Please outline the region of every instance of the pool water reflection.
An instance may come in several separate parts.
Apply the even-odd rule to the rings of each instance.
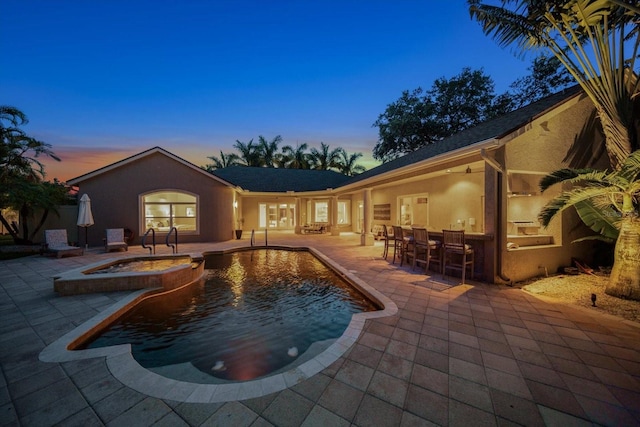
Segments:
[[[377,306],[309,252],[272,249],[205,255],[206,281],[168,294],[147,298],[114,323],[97,338],[83,347],[90,348],[130,343],[134,357],[143,366],[150,369],[189,363],[202,372],[221,380],[244,381],[268,375],[292,363],[314,343],[337,339],[344,332],[354,313],[379,310]]]

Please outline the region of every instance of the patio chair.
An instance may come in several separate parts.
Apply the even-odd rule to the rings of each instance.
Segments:
[[[83,255],[83,248],[69,245],[66,229],[55,229],[53,230],[45,230],[45,247],[46,251],[56,254],[57,259],[67,255]]]
[[[394,236],[393,227],[382,224],[383,239],[384,241],[383,257],[386,261],[388,255],[390,243],[394,241]]]
[[[428,239],[428,231],[422,227],[412,227],[413,235],[412,251],[410,251],[406,254],[412,259],[412,270],[415,270],[416,265],[423,264],[426,272],[431,254],[430,255],[431,246]]]
[[[417,264],[419,265],[423,265],[426,272],[432,264],[437,264],[439,272],[440,268],[441,262],[439,251],[440,245],[438,241],[430,239],[428,230],[422,226],[412,226],[413,236],[413,251],[409,251],[407,255],[412,258],[412,270],[414,270]]]
[[[472,280],[474,276],[474,251],[469,245],[465,244],[465,239],[464,230],[443,230],[442,263],[442,274],[444,279],[447,268],[452,269],[461,270],[462,284],[465,284],[465,278],[466,268],[470,269],[471,276]]]
[[[402,266],[409,250],[412,249],[413,236],[410,230],[406,230],[399,226],[393,226],[394,236],[393,240],[394,242],[394,255],[392,263],[395,263],[396,255],[397,253],[400,260],[400,266]]]
[[[128,245],[125,240],[124,229],[122,228],[118,228],[116,229],[106,229],[106,237],[104,240],[105,247],[105,251],[108,252],[112,250],[116,250],[123,249],[128,252]]]

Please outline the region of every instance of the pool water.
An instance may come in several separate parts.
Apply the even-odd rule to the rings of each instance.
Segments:
[[[379,310],[374,304],[309,252],[271,249],[205,256],[206,279],[202,284],[188,287],[180,292],[144,300],[83,348],[91,348],[130,343],[134,357],[143,367],[152,368],[189,363],[202,372],[222,380],[243,381],[268,375],[292,363],[314,343],[339,338],[348,325],[354,313]]]

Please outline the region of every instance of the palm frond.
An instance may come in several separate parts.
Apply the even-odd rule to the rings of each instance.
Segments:
[[[611,243],[615,242],[615,239],[608,238],[604,236],[597,234],[595,235],[591,235],[587,236],[577,239],[573,240],[572,243],[577,243],[585,241],[591,241],[595,240],[598,241],[602,241],[606,243]]]
[[[569,199],[569,194],[565,192],[549,201],[541,210],[538,215],[538,219],[542,225],[546,228],[554,217],[557,214],[566,208],[567,202]]]
[[[586,183],[602,183],[603,178],[606,176],[606,171],[599,171],[591,168],[581,169],[572,169],[566,168],[564,169],[557,170],[541,178],[539,185],[541,192],[543,192],[553,185],[564,182],[576,183],[582,181]]]
[[[495,39],[501,47],[507,47],[515,42],[523,52],[532,47],[537,46],[543,43],[543,38],[539,36],[544,32],[541,27],[548,26],[544,21],[540,19],[544,15],[536,13],[531,13],[528,15],[524,15],[517,10],[513,11],[503,7],[482,4],[476,0],[468,0],[470,17],[481,23],[484,33]],[[539,8],[533,8],[534,12]]]
[[[629,182],[632,182],[637,180],[638,175],[640,175],[640,150],[637,150],[632,153],[623,161],[620,169],[618,173],[621,176]]]
[[[616,188],[604,186],[593,186],[589,187],[580,187],[567,191],[562,192],[561,194],[548,202],[538,215],[538,218],[544,227],[547,227],[553,217],[564,210],[581,202],[590,201],[607,198],[611,196],[612,192],[615,192]]]
[[[607,210],[595,206],[591,201],[583,201],[576,204],[575,205],[576,210],[581,219],[591,230],[608,239],[616,240],[619,234],[618,222],[621,220],[621,214],[610,205]]]

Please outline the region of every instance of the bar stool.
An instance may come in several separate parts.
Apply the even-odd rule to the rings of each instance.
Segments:
[[[447,268],[452,269],[461,270],[462,280],[463,285],[465,282],[465,277],[466,269],[470,267],[471,278],[474,279],[474,251],[469,245],[465,244],[464,230],[443,230],[442,263],[442,275],[444,279]]]
[[[403,231],[402,227],[398,226],[393,226],[393,231],[394,251],[392,264],[393,263],[395,264],[396,255],[397,253],[401,263],[400,265],[403,266],[404,252],[404,247]]]
[[[394,234],[393,230],[394,229],[389,226],[382,224],[383,230],[383,236],[384,244],[383,255],[382,255],[385,260],[387,259],[389,248],[391,242],[394,241]]]
[[[425,273],[432,264],[437,264],[439,272],[441,264],[441,260],[439,252],[440,246],[439,242],[429,238],[429,234],[427,229],[423,227],[413,227],[414,246],[413,255],[413,264],[412,269],[415,269],[415,264],[424,264]]]

